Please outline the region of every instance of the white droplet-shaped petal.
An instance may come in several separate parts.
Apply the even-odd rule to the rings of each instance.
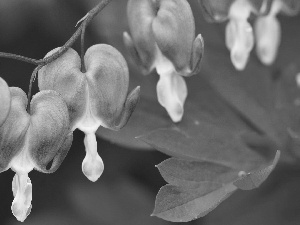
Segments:
[[[156,60],[155,64],[157,72],[160,76],[160,78],[157,84],[157,91],[158,101],[167,111],[173,122],[180,122],[183,116],[184,110],[184,105],[187,95],[187,87],[185,81],[181,75],[177,73],[173,65],[170,60],[163,56],[159,49],[157,47],[157,53]]]
[[[256,47],[256,51],[258,56],[262,63],[269,65],[273,63],[276,57],[278,48],[280,44],[281,34],[281,29],[280,24],[276,17],[272,16],[264,16],[266,17],[261,17],[257,19],[255,25]]]
[[[101,120],[94,115],[90,99],[90,95],[88,89],[86,92],[86,100],[87,98],[84,114],[76,124],[75,126],[79,129],[85,133],[85,138],[84,140],[86,155],[82,163],[82,172],[89,180],[93,182],[97,181],[103,172],[104,168],[103,162],[97,151],[97,143],[95,134],[99,126],[105,124]]]
[[[32,186],[30,178],[29,178],[27,173],[22,174],[16,173],[13,179],[12,185],[12,189],[14,197],[13,203],[11,208],[14,215],[17,219],[18,220],[22,222],[26,219],[30,212],[32,207],[31,205],[32,197]]]
[[[265,16],[258,17],[255,23],[255,35],[257,44],[256,45],[256,51],[258,56],[262,63],[269,65],[273,63],[276,57],[278,48],[280,44],[281,36],[281,27],[279,22],[276,17],[282,7],[282,1],[274,0],[271,7],[269,14]]]
[[[183,78],[175,72],[168,74],[161,74],[159,80],[157,84],[157,94],[159,103],[166,109],[173,122],[180,122],[182,118],[184,111],[184,103],[187,96],[187,87],[185,82]]]
[[[102,160],[97,151],[97,143],[95,133],[86,133],[86,135],[84,141],[85,146],[86,150],[86,155],[82,163],[82,171],[87,178],[91,181],[93,182],[97,181],[103,172],[104,168],[104,165]]]
[[[249,55],[254,45],[253,31],[251,25],[246,21],[238,21],[232,20],[227,24],[226,29],[226,45],[230,52],[231,61],[237,70],[243,70],[245,67],[249,57]]]
[[[237,70],[243,70],[245,67],[249,57],[250,52],[254,45],[253,29],[247,20],[253,8],[250,3],[246,0],[236,0],[231,6],[229,12],[229,16],[230,20],[226,27],[226,45],[230,52],[231,60],[233,64]]]

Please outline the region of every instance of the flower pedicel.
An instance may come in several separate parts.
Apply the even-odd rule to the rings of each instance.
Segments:
[[[189,3],[185,0],[128,0],[127,15],[129,23],[130,33],[124,32],[124,42],[132,59],[142,70],[146,74],[150,73],[154,68],[160,76],[157,86],[157,95],[159,103],[166,109],[171,118],[175,122],[179,122],[182,118],[184,110],[184,103],[187,96],[187,87],[185,81],[182,76],[190,76],[199,72],[204,45],[203,40],[200,34],[195,38],[195,27],[194,18]]]
[[[44,91],[40,92],[34,96],[30,104],[30,109],[28,114],[26,110],[27,100],[26,94],[19,88],[10,87],[11,105],[8,114],[4,121],[0,126],[0,173],[10,168],[16,172],[12,183],[12,187],[14,198],[12,205],[12,212],[19,221],[24,221],[30,212],[31,208],[32,192],[32,185],[27,173],[34,169],[44,173],[51,173],[58,169],[66,155],[72,143],[72,133],[70,133],[69,118],[67,107],[65,103],[58,93],[51,91]],[[0,87],[1,92],[7,88]],[[4,85],[3,84],[2,78],[0,86]],[[51,166],[48,170],[48,164]],[[9,101],[7,98],[5,101]]]
[[[99,44],[91,47],[86,51],[84,58],[84,67],[87,69],[85,73],[81,72],[81,61],[77,52],[71,48],[63,55],[51,63],[45,66],[39,71],[38,78],[38,82],[40,90],[52,89],[61,94],[68,106],[72,130],[79,129],[85,133],[85,137],[84,142],[86,150],[86,155],[82,164],[82,171],[89,180],[96,181],[102,174],[104,167],[103,162],[97,152],[97,145],[95,133],[100,126],[115,130],[121,129],[127,122],[139,99],[140,88],[136,87],[132,92],[128,94],[129,75],[127,64],[121,53],[111,46],[103,44]],[[59,48],[56,48],[47,54],[46,57],[56,52]]]

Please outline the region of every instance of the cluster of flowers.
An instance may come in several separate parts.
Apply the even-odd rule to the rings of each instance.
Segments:
[[[51,173],[57,170],[67,154],[73,139],[72,132],[77,128],[86,134],[84,142],[86,150],[86,155],[82,164],[82,171],[89,180],[96,181],[102,173],[104,168],[102,160],[98,154],[95,133],[99,126],[115,130],[119,130],[126,124],[138,101],[140,88],[138,87],[128,94],[129,74],[127,64],[122,55],[113,47],[103,44],[98,44],[89,48],[84,57],[84,66],[87,72],[81,72],[81,59],[75,50],[70,49],[62,56],[40,70],[38,76],[38,83],[40,91],[32,99],[26,112],[27,102],[26,94],[19,88],[9,87],[4,80],[0,77],[0,100],[1,104],[0,113],[0,173],[10,168],[16,172],[12,185],[14,197],[11,210],[18,220],[24,221],[30,212],[32,196],[32,184],[27,174],[34,169],[44,173]],[[52,54],[59,49],[53,49],[47,56]]]
[[[192,11],[189,3],[185,0],[129,0],[127,7],[127,14],[129,25],[130,35],[124,31],[123,39],[132,60],[136,65],[140,67],[144,74],[148,74],[155,69],[160,78],[157,84],[157,95],[159,103],[166,109],[174,123],[181,121],[184,111],[184,105],[187,95],[187,87],[183,77],[188,77],[193,75],[199,73],[201,61],[204,49],[203,37],[199,34],[195,39],[195,23]]]
[[[277,18],[277,14],[281,13],[292,16],[292,15],[296,15],[300,8],[300,1],[296,0],[198,0],[202,8],[203,14],[208,21],[213,22],[222,22],[228,20],[225,33],[226,43],[227,48],[230,50],[231,60],[237,70],[243,70],[247,63],[249,55],[256,41],[256,52],[258,57],[263,64],[268,65],[273,63],[276,57],[278,48],[280,44],[281,34],[281,29],[280,24]],[[251,15],[255,15],[254,30],[248,20]]]

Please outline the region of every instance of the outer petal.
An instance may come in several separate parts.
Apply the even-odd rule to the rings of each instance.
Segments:
[[[31,156],[38,170],[49,173],[49,172],[53,172],[57,169],[70,148],[72,141],[72,135],[70,135],[69,116],[67,106],[59,94],[53,91],[42,91],[34,96],[31,102],[31,123],[27,133],[28,137],[28,148]],[[53,160],[50,170],[46,168],[47,165]]]
[[[144,68],[150,72],[154,68],[153,65],[155,58],[155,45],[156,45],[152,30],[152,22],[156,15],[157,11],[155,6],[155,2],[151,0],[129,0],[127,7],[127,14],[129,26],[131,37],[135,46],[136,50]],[[133,51],[130,48],[129,51]]]
[[[153,31],[157,45],[163,55],[171,61],[178,72],[186,72],[191,68],[189,68],[193,42],[195,37],[195,26],[194,19],[189,3],[185,0],[157,0],[157,6],[158,10],[157,15],[153,21]]]
[[[235,1],[233,0],[198,0],[202,10],[204,18],[208,21],[211,22],[222,22],[228,19],[228,14],[231,4]]]
[[[165,108],[173,121],[173,122],[177,122],[181,121],[184,111],[184,103],[187,96],[187,87],[185,82],[183,78],[179,75],[175,73],[170,73],[172,74],[161,76],[160,75],[160,79],[157,84],[157,94],[159,103]]]
[[[26,111],[27,98],[25,93],[21,89],[12,87],[10,90],[12,99],[11,104],[11,108],[8,116],[5,122],[0,128],[0,172],[1,172],[9,168],[9,165],[14,156],[16,156],[21,149],[25,139],[25,135],[29,126],[30,118]]]
[[[196,74],[200,72],[200,68],[201,62],[204,52],[204,41],[200,33],[196,38],[193,43],[193,47],[192,52],[190,65],[191,71],[190,75],[192,75]]]
[[[84,75],[80,72],[81,65],[80,58],[77,52],[70,48],[66,53],[51,63],[46,65],[39,71],[38,76],[38,82],[40,90],[53,90],[57,92],[62,95],[63,99],[66,101],[70,115],[71,127],[74,125],[83,114],[85,109],[86,95],[86,80]],[[56,48],[48,53],[45,57],[46,57],[56,52],[60,48]]]
[[[6,82],[0,77],[0,105],[1,103],[0,112],[0,128],[5,121],[8,115],[10,109],[11,103],[11,97],[10,93],[9,88]]]
[[[88,84],[89,98],[90,109],[93,115],[102,120],[105,125],[113,124],[119,117],[123,109],[127,96],[129,80],[129,74],[127,64],[122,55],[116,49],[108,45],[100,44],[92,46],[88,49],[84,57],[86,69],[86,76]]]

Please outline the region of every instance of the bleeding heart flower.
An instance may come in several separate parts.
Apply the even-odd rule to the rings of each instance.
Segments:
[[[111,46],[103,44],[99,44],[93,46],[88,49],[84,57],[84,66],[87,72],[81,72],[81,60],[76,50],[70,49],[62,56],[53,62],[43,67],[38,74],[40,91],[49,89],[54,90],[61,94],[68,106],[71,122],[72,131],[77,128],[84,132],[86,136],[84,140],[86,151],[86,155],[82,164],[82,171],[89,180],[96,181],[102,174],[104,167],[103,162],[97,152],[97,145],[95,133],[100,126],[115,130],[121,129],[128,121],[139,99],[140,87],[135,88],[128,96],[129,74],[127,64],[121,53]],[[47,54],[46,57],[56,52],[59,48],[56,48]]]
[[[1,106],[0,111],[0,126],[4,123],[7,117],[10,110],[11,104],[11,97],[10,93],[9,88],[6,82],[0,77],[0,102]]]
[[[167,111],[174,122],[179,122],[182,118],[184,110],[184,103],[187,96],[187,89],[186,84],[182,76],[190,76],[199,72],[204,45],[203,40],[200,34],[195,38],[195,27],[194,18],[189,3],[185,0],[128,0],[127,13],[131,37],[126,31],[123,36],[124,42],[132,59],[142,70],[146,74],[150,73],[154,68],[160,76],[157,86],[158,101]]]
[[[31,208],[32,192],[32,185],[28,175],[31,170],[36,169],[41,172],[47,173],[51,173],[58,169],[66,155],[72,143],[72,133],[70,133],[68,110],[66,105],[61,97],[55,91],[44,91],[40,92],[33,97],[30,106],[30,112],[26,113],[27,98],[25,94],[20,88],[10,88],[11,98],[11,108],[5,121],[0,127],[0,173],[10,168],[16,172],[13,180],[12,187],[14,198],[12,205],[12,212],[19,221],[24,221],[30,212]],[[50,164],[50,168],[48,170],[48,164]]]
[[[287,0],[289,1],[281,0],[273,0],[270,11],[267,15],[259,16],[256,20],[254,28],[255,28],[256,46],[256,51],[258,56],[262,63],[269,65],[273,63],[276,57],[278,48],[280,44],[281,36],[281,27],[279,22],[277,18],[277,13],[282,12],[287,15],[296,15],[299,10],[300,6],[300,1],[296,0]]]

